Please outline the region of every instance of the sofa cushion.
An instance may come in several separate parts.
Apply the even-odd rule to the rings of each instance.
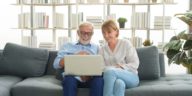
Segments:
[[[48,75],[55,75],[56,73],[56,71],[53,67],[53,63],[57,55],[57,51],[49,51],[49,58],[47,64],[47,68],[45,69],[47,69],[45,74]]]
[[[165,76],[166,75],[165,72],[165,66],[164,53],[159,53],[159,59],[160,71],[160,76]]]
[[[7,43],[4,48],[2,60],[0,62],[0,74],[7,75],[14,75],[24,77],[39,76],[43,75],[45,71],[48,58],[49,52],[48,54],[48,50],[36,48],[30,48],[15,44],[11,43]]]
[[[156,79],[160,77],[160,72],[159,59],[159,55],[157,47],[153,46],[150,46],[146,47],[138,48],[136,49],[139,57],[140,63],[138,70],[138,74],[140,79],[143,80]]]
[[[0,50],[0,59],[2,56],[3,50]]]
[[[0,78],[0,96],[11,96],[10,91],[13,85],[14,85],[18,82],[22,80],[21,78],[15,76],[1,75]]]
[[[54,75],[44,75],[46,76],[38,77],[30,77],[20,82],[13,86],[12,91],[13,96],[63,96],[62,88],[61,83],[61,81],[57,80]]]
[[[142,80],[140,83],[139,87],[131,88],[130,89],[126,89],[126,93],[125,91],[126,96],[192,96],[192,75],[186,74],[183,74],[179,75],[168,75],[164,77],[160,77],[159,79],[155,80]]]

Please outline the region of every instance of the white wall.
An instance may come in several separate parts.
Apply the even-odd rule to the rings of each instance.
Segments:
[[[0,4],[0,13],[1,11],[0,20],[0,49],[4,48],[4,45],[8,42],[12,42],[20,44],[21,40],[20,37],[21,39],[20,35],[21,36],[20,34],[21,32],[17,30],[11,29],[11,27],[12,29],[14,25],[15,26],[17,21],[17,17],[16,13],[17,14],[19,10],[17,7],[10,5],[16,2],[12,2],[15,0],[2,0]]]

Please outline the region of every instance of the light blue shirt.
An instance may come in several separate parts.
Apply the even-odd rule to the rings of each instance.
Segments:
[[[60,60],[66,55],[72,55],[77,53],[81,51],[85,51],[88,52],[88,53],[93,55],[98,54],[99,48],[99,46],[95,44],[89,43],[91,44],[84,45],[78,42],[74,42],[76,43],[67,43],[63,45],[59,51],[58,50],[57,56],[54,61],[54,64],[53,65],[55,69],[59,69],[61,68],[59,64]]]

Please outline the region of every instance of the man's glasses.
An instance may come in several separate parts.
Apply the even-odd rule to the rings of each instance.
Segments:
[[[81,36],[82,35],[86,35],[90,36],[94,33],[92,32],[86,32],[80,31]]]

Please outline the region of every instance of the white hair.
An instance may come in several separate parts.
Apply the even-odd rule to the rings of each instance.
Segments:
[[[93,31],[94,27],[94,25],[90,22],[83,22],[79,25],[78,30],[82,27],[87,26],[91,26]]]

